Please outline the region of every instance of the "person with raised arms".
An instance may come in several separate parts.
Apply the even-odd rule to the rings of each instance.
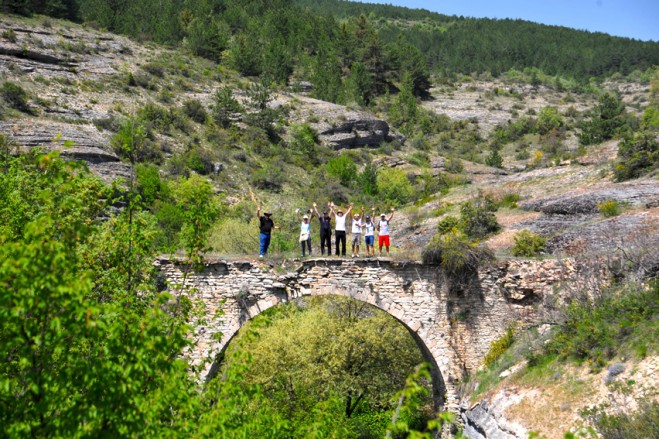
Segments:
[[[340,207],[335,208],[334,202],[330,202],[330,215],[334,214],[335,226],[335,238],[336,256],[345,256],[346,252],[346,219],[352,210],[353,204],[351,203],[345,214]]]
[[[301,248],[301,257],[305,257],[305,247],[308,247],[308,253],[310,257],[312,253],[311,241],[310,224],[313,217],[313,213],[310,208],[301,218],[299,213],[301,209],[297,208],[296,211],[297,216],[300,223],[300,235],[299,240]]]
[[[379,256],[382,256],[382,250],[383,246],[386,247],[386,255],[389,256],[390,241],[389,228],[389,224],[393,216],[395,211],[393,207],[391,207],[391,214],[387,220],[386,216],[384,212],[380,214],[380,221],[378,222],[377,229],[379,233],[378,239],[379,247]]]
[[[262,207],[260,204],[257,210],[257,217],[259,218],[260,226],[259,224],[260,234],[260,246],[259,257],[262,258],[266,255],[270,244],[271,238],[271,234],[273,229],[280,229],[280,227],[274,225],[274,223],[271,217],[273,212],[267,211],[264,212],[263,217],[261,214]]]
[[[321,255],[325,255],[325,247],[327,247],[327,255],[331,256],[332,253],[331,248],[331,218],[328,210],[324,210],[322,217],[319,213],[317,209],[317,205],[314,201],[313,205],[313,209],[319,219],[320,225],[320,243]],[[327,209],[330,209],[330,203],[328,203]]]

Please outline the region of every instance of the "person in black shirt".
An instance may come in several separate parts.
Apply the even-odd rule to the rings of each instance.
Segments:
[[[322,217],[318,212],[316,203],[313,203],[313,208],[320,221],[320,242],[321,254],[325,255],[324,249],[326,244],[327,247],[327,255],[330,256],[331,254],[331,218],[328,211],[324,211]]]
[[[261,216],[261,206],[259,206],[257,210],[257,216],[260,222],[260,246],[259,257],[262,258],[266,255],[270,244],[271,237],[271,233],[273,229],[279,229],[279,227],[274,225],[273,219],[272,221],[271,217],[272,213],[268,211],[264,212],[264,216]]]

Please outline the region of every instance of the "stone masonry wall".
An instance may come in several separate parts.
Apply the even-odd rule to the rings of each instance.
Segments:
[[[425,356],[434,368],[435,395],[451,409],[457,406],[456,384],[466,373],[479,369],[491,343],[502,335],[507,327],[514,323],[528,324],[537,320],[538,311],[547,296],[552,294],[555,283],[565,278],[565,265],[554,261],[506,261],[482,268],[467,282],[457,286],[443,277],[438,267],[417,262],[401,262],[382,259],[374,260],[313,259],[304,261],[295,272],[280,274],[263,262],[208,260],[202,273],[189,273],[182,289],[202,301],[208,316],[205,323],[196,328],[196,349],[189,353],[194,365],[209,357],[213,361],[245,322],[270,307],[308,295],[342,295],[366,302],[387,312],[404,324],[416,340]],[[156,262],[172,285],[182,285],[186,266],[167,259],[161,259]],[[218,319],[211,318],[219,308],[225,313]],[[210,364],[204,372],[204,377],[210,371]]]

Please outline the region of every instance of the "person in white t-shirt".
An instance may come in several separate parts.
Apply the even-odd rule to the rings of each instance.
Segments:
[[[363,206],[361,215],[358,213],[354,213],[352,221],[352,240],[351,238],[352,246],[352,258],[359,257],[359,249],[361,240],[361,236],[363,225],[361,218],[364,211]]]
[[[363,226],[364,236],[366,247],[366,253],[367,257],[370,256],[375,256],[374,247],[374,239],[375,225],[371,219],[371,215],[366,215],[364,224]],[[375,211],[373,207],[372,212],[373,216]]]
[[[335,209],[334,203],[330,202],[330,215],[334,214],[335,224],[335,240],[336,256],[345,256],[346,252],[346,219],[352,210],[353,204],[351,203],[344,215],[343,209],[339,207]],[[341,246],[338,245],[341,243]]]
[[[377,229],[379,233],[379,237],[378,241],[379,247],[379,255],[382,256],[382,250],[383,246],[386,247],[386,255],[389,256],[390,239],[389,232],[389,224],[394,214],[394,209],[395,208],[391,207],[391,214],[387,220],[385,213],[380,213],[380,221],[378,222]]]

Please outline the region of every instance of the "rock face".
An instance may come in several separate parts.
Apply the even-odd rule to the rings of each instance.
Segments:
[[[23,148],[43,147],[46,151],[58,150],[63,158],[86,161],[90,169],[98,175],[105,181],[109,182],[119,177],[124,178],[130,178],[131,170],[128,164],[120,162],[119,157],[109,149],[109,139],[98,131],[93,125],[82,125],[43,121],[31,120],[17,120],[10,122],[0,122],[0,133],[6,136],[16,144]]]
[[[519,403],[520,396],[511,392],[500,391],[490,398],[483,400],[474,406],[468,409],[463,409],[461,416],[464,426],[464,434],[471,439],[528,439],[528,433],[521,425],[507,420],[504,416],[505,409],[511,405]]]
[[[288,96],[283,95],[271,104],[277,106],[285,103],[290,105],[293,100],[297,105],[292,119],[308,124],[318,132],[319,140],[326,146],[336,150],[363,147],[376,147],[385,142],[397,141],[403,144],[406,140],[403,135],[390,129],[389,125],[386,121],[377,118],[370,113],[362,111],[352,110],[347,107],[303,96],[297,95],[292,99]]]

